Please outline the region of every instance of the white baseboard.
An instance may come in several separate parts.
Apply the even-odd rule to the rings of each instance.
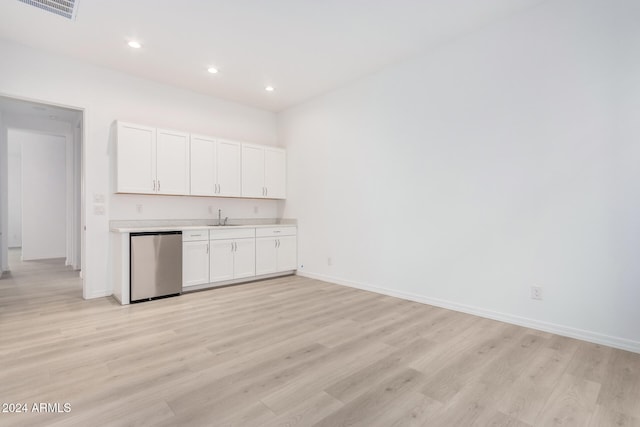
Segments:
[[[640,353],[640,342],[571,327],[489,310],[481,308],[416,294],[379,287],[326,275],[306,272],[297,271],[297,275],[345,286],[426,304],[461,312],[508,323],[555,334],[638,353]]]
[[[100,298],[110,296],[112,295],[112,292],[105,290],[100,290],[98,291],[94,291],[86,295],[83,295],[84,299],[86,300]]]

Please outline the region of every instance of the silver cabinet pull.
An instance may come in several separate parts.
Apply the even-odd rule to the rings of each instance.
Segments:
[[[156,191],[156,180],[153,180],[153,191]]]
[[[268,196],[268,187],[265,187],[265,196]]]
[[[278,243],[277,240],[274,240],[274,248],[277,248],[278,247]]]
[[[231,248],[231,252],[235,251],[234,250],[234,244],[232,241]]]
[[[208,255],[209,251],[209,244],[206,244],[206,252]]]
[[[158,180],[158,191],[160,191],[160,180]]]

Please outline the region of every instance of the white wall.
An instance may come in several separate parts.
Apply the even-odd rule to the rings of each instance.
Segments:
[[[22,147],[22,260],[28,260],[55,258],[62,258],[66,256],[66,138],[64,137],[14,130],[10,129],[8,133],[8,140],[10,145],[16,143]]]
[[[640,351],[640,264],[638,260],[640,236],[640,168],[639,127],[640,73],[638,55],[640,9],[636,1],[626,0],[564,0],[550,2],[445,45],[421,57],[390,68],[280,114],[280,133],[289,151],[289,189],[283,215],[299,219],[299,260],[302,274],[363,287]],[[530,299],[530,286],[543,286],[543,302]]]
[[[110,126],[116,119],[250,142],[272,145],[276,145],[276,122],[274,114],[127,75],[60,56],[39,51],[9,41],[0,41],[0,55],[4,63],[0,70],[0,94],[66,105],[85,109],[84,176],[86,232],[86,257],[84,261],[83,276],[86,281],[86,298],[112,294],[107,278],[110,270],[109,231],[109,219],[148,219],[162,218],[166,215],[180,215],[179,219],[201,218],[209,204],[238,216],[252,217],[255,204],[231,199],[168,198],[161,202],[148,196],[133,196],[115,195],[111,193],[109,148]],[[94,215],[92,203],[94,195],[107,196],[106,215]],[[277,214],[277,201],[259,202],[259,215],[264,218]],[[135,204],[144,204],[143,214],[135,216]]]
[[[22,153],[21,144],[15,140],[8,140],[8,237],[8,248],[22,247]]]

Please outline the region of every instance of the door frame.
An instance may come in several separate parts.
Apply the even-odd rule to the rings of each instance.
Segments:
[[[87,108],[83,106],[71,105],[47,99],[36,99],[8,93],[0,92],[0,96],[20,101],[42,104],[75,110],[81,114],[81,124],[80,139],[72,150],[71,156],[75,159],[78,154],[79,162],[72,161],[72,172],[74,188],[79,178],[79,205],[80,217],[76,218],[78,210],[77,197],[73,197],[71,216],[73,216],[72,238],[73,242],[71,250],[71,254],[77,254],[78,248],[80,252],[80,266],[73,265],[74,269],[79,266],[83,292],[83,298],[87,299],[88,293],[86,282],[86,238],[86,199],[85,195],[86,171],[85,165],[86,161],[86,153],[85,144],[87,139],[88,119]],[[8,190],[8,139],[6,123],[3,119],[0,129],[0,154],[2,154],[0,164],[0,207],[0,275],[9,267],[6,262],[8,255],[8,200],[7,196]],[[80,232],[80,249],[76,245],[78,234]],[[73,135],[78,123],[74,123],[71,131]]]

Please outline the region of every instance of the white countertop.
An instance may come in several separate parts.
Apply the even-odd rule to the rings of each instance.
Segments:
[[[180,220],[173,224],[169,221],[159,221],[155,220],[149,221],[111,221],[110,232],[123,233],[142,232],[199,230],[210,229],[236,229],[278,227],[297,227],[296,220],[285,219],[255,220],[255,223],[251,223],[252,220],[228,220],[232,224],[225,226],[216,226],[217,219],[211,220]]]

